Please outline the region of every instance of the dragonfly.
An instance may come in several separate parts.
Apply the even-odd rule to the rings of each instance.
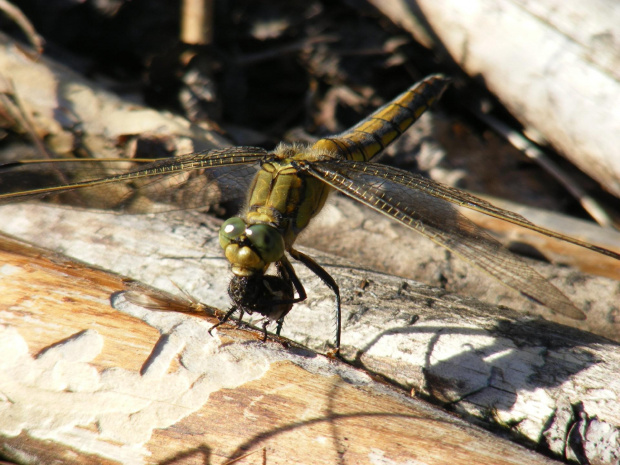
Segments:
[[[189,154],[155,161],[143,167],[117,174],[0,194],[0,204],[109,185],[133,184],[129,194],[123,187],[106,197],[117,199],[116,206],[129,212],[135,207],[137,198],[195,206],[215,195],[246,196],[245,208],[240,215],[225,220],[219,232],[219,242],[230,265],[232,276],[228,291],[233,305],[212,329],[226,322],[238,311],[241,322],[245,313],[262,315],[264,339],[270,322],[277,322],[276,335],[280,334],[284,319],[294,305],[307,299],[307,294],[289,258],[302,263],[333,291],[335,297],[336,331],[333,352],[338,353],[341,343],[341,302],[339,286],[327,271],[312,258],[294,247],[296,239],[323,207],[330,191],[338,191],[424,236],[449,250],[506,285],[556,312],[574,319],[585,319],[585,315],[560,291],[518,257],[507,250],[489,234],[459,212],[459,208],[467,208],[620,260],[620,254],[533,224],[521,215],[502,209],[459,189],[441,184],[422,176],[374,161],[384,148],[394,141],[439,99],[449,84],[449,78],[437,73],[425,78],[354,126],[340,134],[320,139],[312,145],[281,144],[272,151],[254,147],[233,147]],[[4,169],[17,169],[20,161],[4,165]],[[221,191],[209,189],[218,184],[225,186]],[[252,178],[249,190],[243,181]]]

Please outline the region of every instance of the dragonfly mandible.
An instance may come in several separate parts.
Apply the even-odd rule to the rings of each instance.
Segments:
[[[164,200],[197,206],[211,194],[202,194],[204,183],[195,184],[201,176],[225,185],[228,193],[242,193],[240,178],[249,166],[258,166],[248,193],[245,211],[223,223],[219,234],[220,242],[233,274],[228,290],[233,304],[217,327],[236,313],[258,313],[264,317],[263,331],[266,339],[268,323],[275,321],[279,335],[285,317],[295,304],[306,299],[307,295],[288,256],[302,263],[320,278],[334,293],[336,302],[336,321],[335,352],[339,351],[341,338],[341,306],[339,286],[326,270],[310,257],[295,248],[295,240],[324,205],[330,191],[339,191],[434,241],[514,289],[555,311],[574,319],[584,319],[585,315],[566,296],[520,259],[460,213],[456,207],[468,208],[552,237],[619,259],[619,254],[537,226],[518,214],[502,209],[463,191],[403,170],[376,163],[371,160],[408,128],[437,101],[450,82],[442,75],[430,75],[348,130],[338,135],[321,139],[311,146],[281,144],[273,151],[252,147],[235,147],[190,154],[154,162],[140,169],[106,177],[0,194],[0,203],[8,202],[112,184],[143,181],[138,190],[148,197],[155,193],[163,194]],[[121,189],[119,207],[129,210],[135,198]],[[272,264],[276,274],[268,274]]]

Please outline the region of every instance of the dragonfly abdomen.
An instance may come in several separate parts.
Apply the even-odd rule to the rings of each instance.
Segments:
[[[376,155],[397,138],[408,128],[431,106],[437,101],[449,83],[449,79],[440,74],[429,76],[412,87],[350,129],[338,135],[322,139],[316,142],[312,148],[331,153],[336,153],[344,158],[355,161],[368,161]]]

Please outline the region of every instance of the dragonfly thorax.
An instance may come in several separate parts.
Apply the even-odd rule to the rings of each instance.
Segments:
[[[219,235],[220,244],[225,251],[225,255],[231,264],[233,273],[237,276],[251,276],[264,273],[270,264],[281,259],[285,249],[284,240],[280,232],[267,224],[256,224],[248,225],[241,217],[233,217],[222,224]]]
[[[326,183],[301,171],[300,167],[304,162],[291,158],[280,159],[275,158],[261,164],[261,168],[254,178],[247,204],[245,215],[248,224],[268,224],[280,231],[284,239],[287,250],[292,246],[300,232],[306,228],[310,221],[323,207],[330,189]]]

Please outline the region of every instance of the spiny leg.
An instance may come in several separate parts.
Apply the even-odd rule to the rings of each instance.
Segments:
[[[284,255],[276,264],[276,268],[278,273],[278,277],[284,281],[292,284],[298,295],[298,297],[291,300],[290,304],[298,303],[306,300],[307,296],[305,289],[297,276],[293,267],[289,260]],[[288,312],[279,317],[277,320],[276,336],[280,336],[281,331],[283,324],[284,318]]]
[[[341,327],[341,302],[339,288],[334,279],[317,263],[310,257],[297,250],[291,248],[288,252],[289,252],[291,256],[302,263],[320,278],[334,293],[336,297],[337,309],[337,319],[335,353],[337,355],[340,349]]]
[[[262,325],[263,334],[263,338],[262,342],[265,343],[267,340],[268,335],[267,331],[267,327],[270,322],[270,320],[266,319],[265,320]],[[279,336],[279,332],[277,335]],[[278,321],[280,321],[279,319]]]
[[[231,308],[218,323],[214,324],[208,331],[209,334],[212,335],[212,331],[216,328],[222,325],[228,321],[234,313],[235,311],[239,310],[240,314],[237,324],[237,326],[241,326],[243,315],[244,317],[244,312],[242,308],[238,308],[237,306],[233,305]]]
[[[283,324],[284,319],[282,318],[281,318],[277,320],[276,333],[277,336],[280,336],[281,331]]]

